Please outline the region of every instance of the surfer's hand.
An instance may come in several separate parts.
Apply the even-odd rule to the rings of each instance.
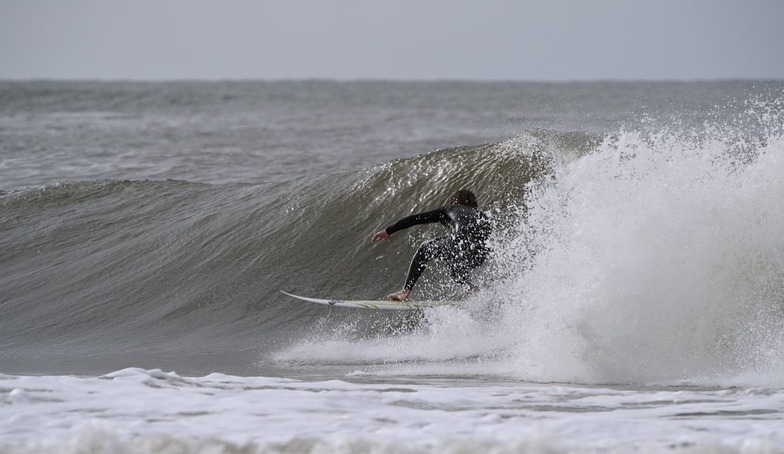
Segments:
[[[376,243],[382,240],[387,239],[391,236],[390,235],[386,230],[381,230],[373,235],[371,242]]]

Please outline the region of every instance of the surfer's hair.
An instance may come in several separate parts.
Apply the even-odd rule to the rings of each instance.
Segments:
[[[452,204],[456,204],[465,205],[475,209],[478,207],[476,197],[470,190],[460,189],[450,198],[449,203]]]

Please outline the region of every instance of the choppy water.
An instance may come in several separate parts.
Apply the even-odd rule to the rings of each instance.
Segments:
[[[686,451],[783,452],[784,380],[784,179],[784,84],[776,82],[534,84],[530,83],[254,82],[192,83],[2,82],[0,94],[0,375],[0,449],[13,452],[139,452],[221,450],[231,452],[463,452],[471,450],[570,452]],[[370,234],[411,211],[434,208],[458,187],[471,187],[495,222],[494,258],[476,277],[483,289],[460,308],[433,309],[419,316],[309,306],[284,297],[279,290],[324,297],[377,299],[400,286],[410,257],[419,241],[438,234],[438,228],[414,228],[387,244],[370,246]],[[414,297],[459,297],[438,269],[425,276]]]

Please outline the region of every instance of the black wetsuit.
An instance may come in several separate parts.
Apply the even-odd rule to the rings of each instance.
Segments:
[[[435,210],[416,214],[403,218],[385,229],[387,233],[391,234],[415,225],[438,222],[451,230],[451,235],[428,241],[422,244],[413,258],[408,272],[404,288],[411,290],[424,270],[428,261],[434,259],[444,261],[448,267],[452,278],[458,283],[473,287],[469,279],[469,271],[482,265],[489,254],[489,249],[486,243],[491,231],[489,220],[484,214],[466,205],[452,204]]]

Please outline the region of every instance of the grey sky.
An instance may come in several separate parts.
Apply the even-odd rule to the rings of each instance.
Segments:
[[[0,78],[183,79],[377,78],[394,79],[470,79],[557,80],[771,78],[784,79],[784,0],[405,0],[212,0],[0,0]]]

